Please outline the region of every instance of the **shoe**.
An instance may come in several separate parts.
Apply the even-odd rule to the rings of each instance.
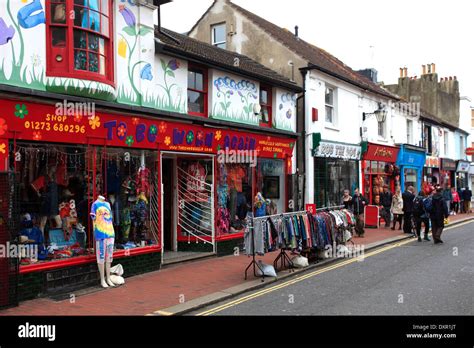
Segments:
[[[424,239],[426,241],[430,241],[432,240],[428,237],[430,236],[425,236]]]
[[[395,230],[395,227],[392,227],[391,230]]]
[[[422,242],[422,239],[419,235],[418,240],[418,242]]]
[[[434,244],[439,244],[440,243],[439,240],[434,240]]]
[[[439,238],[438,243],[439,243],[443,244],[444,242],[440,239]]]

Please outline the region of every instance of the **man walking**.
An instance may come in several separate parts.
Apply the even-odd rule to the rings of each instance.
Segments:
[[[408,234],[412,234],[412,228],[413,230],[412,221],[414,206],[414,202],[415,196],[414,194],[415,190],[413,186],[408,186],[407,190],[402,194],[403,201],[404,223],[403,230],[404,228],[404,233]]]
[[[381,215],[385,222],[385,226],[386,228],[390,228],[391,220],[391,213],[392,197],[393,197],[392,193],[388,190],[388,185],[384,185],[383,188],[383,192],[380,196],[380,203],[382,207]]]
[[[426,211],[424,201],[427,197],[422,189],[416,197],[414,201],[414,205],[413,216],[414,216],[416,232],[418,237],[418,242],[422,242],[421,233],[422,224],[424,224],[424,240],[430,241],[429,234],[430,225],[429,216],[428,212]]]
[[[430,212],[430,215],[432,227],[432,232],[434,244],[439,244],[444,242],[441,239],[441,235],[443,231],[444,227],[444,219],[449,216],[449,211],[446,204],[442,193],[443,193],[441,186],[436,186],[436,191],[432,198],[432,208]]]
[[[445,188],[442,192],[443,200],[446,206],[449,213],[450,213],[451,209],[451,204],[453,200],[452,191],[451,193],[451,188],[450,184],[446,184]]]
[[[359,237],[364,237],[364,208],[368,203],[367,199],[363,196],[360,193],[358,188],[356,188],[354,192],[354,197],[353,195],[352,202],[353,212],[355,216],[356,220],[356,224],[355,229],[356,232]]]
[[[466,187],[463,192],[463,196],[462,196],[464,208],[464,212],[467,214],[471,213],[471,207],[472,191],[467,187]]]

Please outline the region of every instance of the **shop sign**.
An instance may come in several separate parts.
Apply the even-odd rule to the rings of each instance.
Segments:
[[[305,206],[305,210],[311,214],[312,215],[316,214],[316,204],[306,204]]]
[[[440,162],[441,162],[439,157],[427,156],[426,159],[425,163],[425,167],[430,168],[440,168]]]
[[[470,148],[466,148],[465,154],[468,156],[474,156],[474,147],[468,147]]]
[[[361,155],[361,147],[359,146],[344,144],[328,142],[320,142],[319,146],[314,150],[313,155],[315,157],[323,157],[338,158],[348,160],[359,160]]]
[[[467,173],[469,170],[470,166],[470,162],[464,161],[458,161],[457,172],[462,172]]]
[[[441,161],[441,170],[448,171],[456,171],[457,168],[456,161],[450,159],[442,158]]]
[[[364,157],[365,160],[380,161],[394,163],[396,162],[399,150],[398,148],[379,145],[373,144],[369,144],[368,149]]]
[[[404,166],[423,167],[425,163],[425,154],[421,153],[406,151],[407,150],[403,151],[400,151],[400,157],[397,163],[399,165]]]
[[[132,148],[157,149],[172,151],[209,153],[216,154],[222,150],[241,150],[257,151],[259,157],[266,157],[284,159],[292,156],[295,143],[294,139],[272,137],[235,131],[217,129],[193,125],[120,115],[103,113],[99,112],[92,116],[72,115],[66,110],[65,114],[58,114],[59,109],[52,105],[33,103],[25,103],[8,100],[1,100],[3,113],[0,118],[0,136],[12,139],[14,133],[17,140],[83,144]],[[0,155],[4,152],[0,149]]]

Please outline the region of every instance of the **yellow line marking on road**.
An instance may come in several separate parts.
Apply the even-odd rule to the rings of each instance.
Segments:
[[[165,316],[170,316],[174,315],[174,313],[160,310],[154,312],[155,314],[159,314]]]

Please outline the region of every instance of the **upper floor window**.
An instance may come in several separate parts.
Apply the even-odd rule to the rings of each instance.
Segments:
[[[444,131],[444,135],[443,139],[444,143],[443,142],[444,148],[444,155],[447,156],[448,156],[448,149],[449,151],[448,147],[449,133],[448,131]]]
[[[465,140],[464,136],[461,135],[460,138],[460,158],[465,158],[466,154],[465,156]]]
[[[259,122],[261,126],[271,127],[272,125],[272,91],[271,87],[264,86],[260,86],[260,101],[261,111],[259,117],[260,117]]]
[[[386,123],[385,121],[381,122],[378,121],[378,136],[385,139],[386,137]]]
[[[207,108],[208,100],[207,96],[208,92],[207,77],[207,69],[199,67],[193,66],[189,66],[188,71],[188,91],[187,95],[188,99],[188,113],[192,115],[207,116]]]
[[[226,24],[224,23],[223,23],[211,26],[212,45],[224,49],[226,49]]]
[[[111,36],[112,28],[112,0],[47,0],[46,4],[47,12],[47,74],[51,76],[72,77],[82,79],[88,79],[113,84],[113,48]]]
[[[411,120],[407,120],[407,144],[413,144],[413,121]]]
[[[331,124],[334,125],[336,124],[335,105],[335,89],[330,87],[327,87],[325,93],[325,108],[326,114],[325,118],[326,122]]]
[[[426,148],[427,153],[431,155],[432,153],[433,148],[432,145],[432,133],[431,126],[424,125],[423,140],[425,150]]]

